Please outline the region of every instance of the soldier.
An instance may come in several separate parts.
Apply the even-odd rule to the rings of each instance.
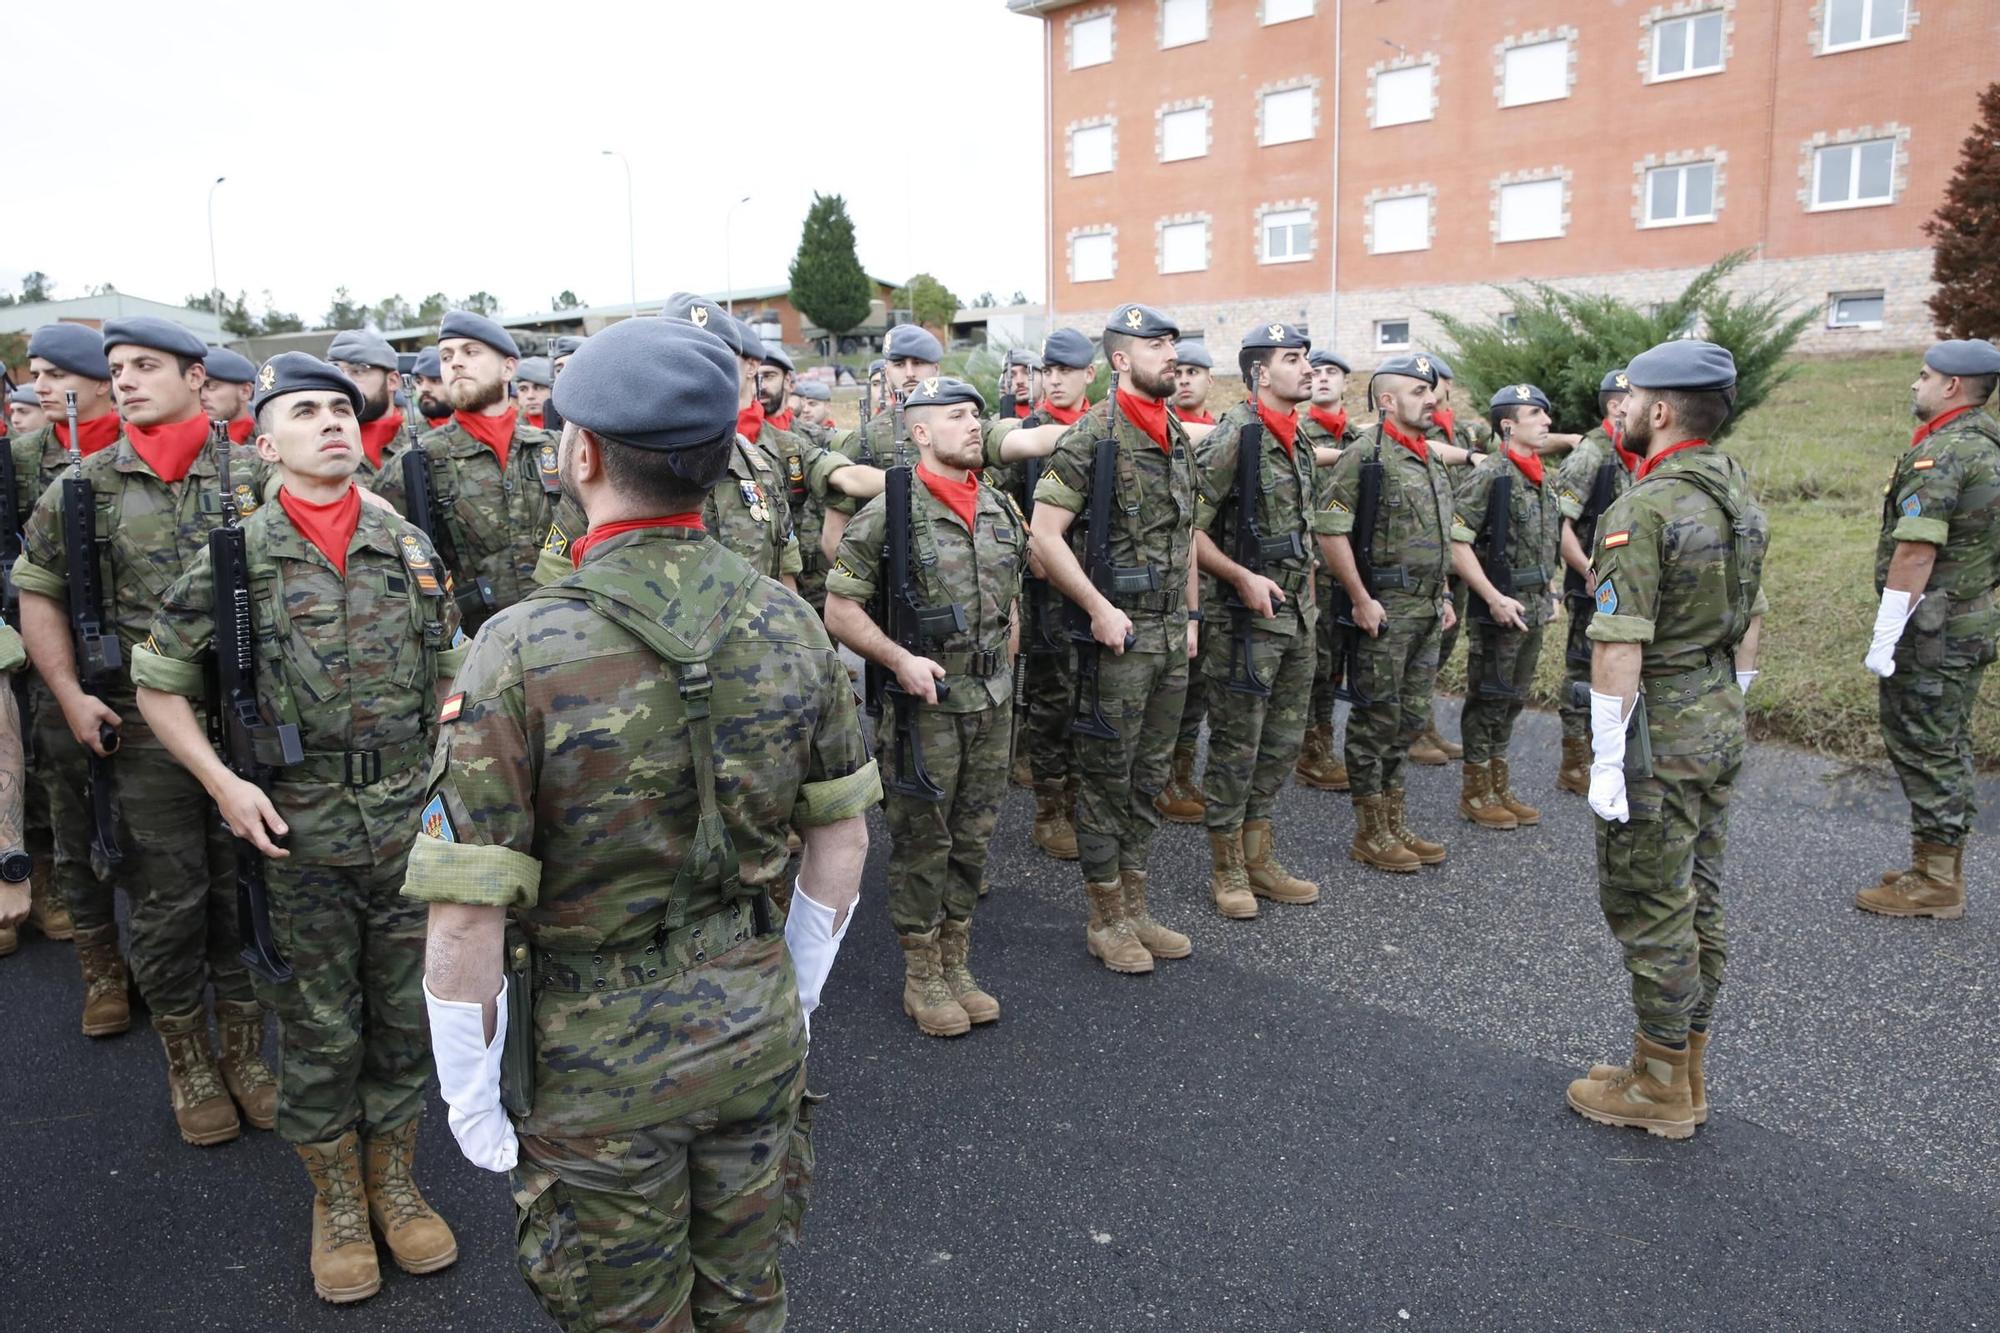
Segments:
[[[1430,358],[1438,373],[1437,403],[1426,438],[1433,443],[1453,444],[1476,459],[1489,455],[1494,447],[1492,435],[1478,416],[1460,423],[1448,398],[1454,373],[1447,360],[1433,353]],[[1441,766],[1463,758],[1463,745],[1446,739],[1439,728],[1433,706],[1422,732],[1411,746],[1410,760],[1428,766]],[[1439,648],[1439,675],[1451,659],[1468,605],[1468,591],[1462,580],[1454,572],[1448,580],[1454,615],[1452,625],[1443,632]]]
[[[1880,604],[1864,666],[1878,678],[1883,740],[1912,810],[1912,863],[1858,894],[1857,907],[1887,916],[1959,919],[1964,911],[1963,855],[1976,805],[1970,720],[1986,668],[1995,658],[2000,625],[1994,590],[2000,583],[2000,425],[1978,408],[1991,400],[2000,377],[2000,351],[1984,339],[1941,341],[1928,351],[1911,390],[1916,427],[1909,449],[1899,456],[1887,490],[1875,564]]]
[[[552,377],[559,377],[568,361],[587,339],[587,335],[559,335],[554,338],[551,347],[551,361]]]
[[[544,408],[549,398],[555,373],[548,357],[530,356],[521,359],[515,371],[514,386],[516,405],[528,425],[538,430],[545,428]]]
[[[765,341],[759,337],[764,355],[754,378],[755,393],[768,423],[782,431],[792,431],[794,427],[794,405],[793,398],[796,382],[795,363],[781,344]]]
[[[7,397],[7,425],[9,438],[19,438],[32,434],[48,424],[50,419],[44,410],[32,385],[23,385],[10,391]]]
[[[1586,634],[1595,592],[1590,583],[1590,552],[1603,510],[1630,486],[1642,459],[1626,449],[1621,410],[1628,387],[1625,368],[1619,367],[1603,376],[1598,397],[1602,420],[1561,463],[1556,484],[1558,504],[1563,514],[1562,557],[1567,568],[1565,602],[1568,609],[1563,687],[1558,700],[1563,735],[1557,788],[1582,796],[1588,796],[1590,748],[1587,684],[1592,650]],[[1587,686],[1579,695],[1578,684]]]
[[[397,352],[380,334],[366,330],[345,330],[334,336],[326,359],[353,381],[363,396],[357,419],[363,457],[355,477],[361,486],[368,486],[406,440],[423,433],[406,431],[404,413],[395,409],[394,396],[400,381]]]
[[[1175,415],[1185,424],[1215,425],[1216,418],[1205,407],[1213,388],[1213,359],[1203,341],[1196,339],[1186,339],[1177,344],[1176,386],[1172,402]]]
[[[914,323],[890,327],[884,341],[885,357],[870,363],[864,401],[871,405],[858,429],[835,430],[826,447],[861,463],[878,468],[889,466],[894,460],[893,413],[888,408],[887,394],[892,390],[904,396],[921,380],[938,376],[943,350],[935,336]],[[822,552],[831,560],[855,506],[837,503],[828,505],[821,532]]]
[[[1333,526],[1310,451],[1300,448],[1297,406],[1311,397],[1310,341],[1300,328],[1277,321],[1250,329],[1240,342],[1239,363],[1249,398],[1229,409],[1196,451],[1195,549],[1205,584],[1201,622],[1213,637],[1201,657],[1211,709],[1206,822],[1212,857],[1211,895],[1219,915],[1254,920],[1259,896],[1284,905],[1317,902],[1320,885],[1290,874],[1277,859],[1272,815],[1279,792],[1299,753],[1316,656],[1315,532]],[[1254,451],[1256,492],[1247,495],[1239,476],[1245,449]]]
[[[1170,822],[1191,824],[1203,822],[1208,797],[1194,775],[1201,730],[1208,711],[1208,690],[1203,668],[1207,639],[1204,635],[1196,658],[1192,661],[1168,782],[1155,799],[1156,809]],[[1214,426],[1216,418],[1204,409],[1213,385],[1213,358],[1202,341],[1188,338],[1177,343],[1176,386],[1172,401],[1173,412],[1182,423]],[[1203,575],[1201,582],[1204,606],[1211,600],[1211,580]]]
[[[757,417],[753,420],[740,419],[739,428],[779,466],[779,487],[784,491],[800,563],[794,582],[796,588],[817,611],[823,611],[828,562],[820,547],[825,511],[823,499],[815,497],[807,475],[808,456],[824,453],[822,446],[796,427],[788,402],[795,380],[794,363],[782,346],[759,341],[763,355],[752,377]]]
[[[239,1109],[255,1128],[272,1129],[276,1110],[275,1082],[260,1058],[264,1017],[238,953],[233,848],[201,787],[172,757],[136,711],[127,669],[100,695],[86,692],[79,679],[67,599],[72,577],[62,485],[54,485],[37,502],[16,567],[27,647],[70,733],[56,744],[115,758],[111,767],[121,820],[124,885],[130,898],[131,965],[166,1052],[172,1109],[183,1140],[199,1147],[225,1142],[240,1135]],[[79,474],[96,492],[93,539],[100,563],[106,629],[114,629],[125,663],[147,635],[161,596],[201,550],[227,502],[246,514],[257,507],[263,473],[248,450],[231,446],[240,459],[233,496],[220,497],[217,466],[200,400],[205,346],[187,330],[159,318],[141,317],[106,322],[103,343],[125,427],[115,445],[85,459]],[[106,986],[113,969],[100,951],[116,940],[108,889],[73,900],[89,990]],[[203,995],[213,986],[221,1049],[219,1062],[212,1051]],[[100,1005],[97,1014],[108,1024],[118,1015]]]
[[[210,347],[203,361],[207,376],[202,386],[201,399],[204,412],[212,420],[226,423],[231,442],[238,444],[246,443],[253,432],[254,423],[249,408],[255,366],[242,354],[220,347]]]
[[[1000,1018],[1000,1004],[980,986],[969,968],[970,934],[990,842],[1006,786],[1012,731],[1013,658],[1019,642],[1016,603],[1027,558],[1028,534],[1019,506],[976,476],[984,454],[983,399],[971,385],[943,376],[921,381],[904,404],[906,427],[917,456],[906,532],[894,533],[884,498],[871,499],[848,526],[827,584],[827,626],[836,639],[892,674],[899,688],[915,698],[906,738],[900,711],[884,708],[877,753],[892,756],[883,809],[894,841],[888,866],[889,914],[906,956],[903,1010],[927,1036],[953,1037]],[[914,652],[885,634],[866,610],[885,581],[881,555],[891,540],[907,543],[923,607],[959,607],[965,628],[935,642],[934,651]],[[942,795],[934,799],[909,790],[917,774],[900,768],[915,757]]]
[[[342,371],[303,352],[274,356],[257,375],[258,451],[282,478],[282,489],[243,523],[252,602],[275,618],[257,623],[259,711],[266,725],[297,727],[304,762],[276,769],[269,795],[221,762],[196,715],[219,614],[209,553],[201,550],[169,592],[131,666],[141,714],[175,758],[200,781],[249,855],[262,853],[275,930],[295,975],[285,984],[257,980],[260,999],[278,1015],[281,1059],[276,1127],[302,1158],[315,1189],[310,1264],[317,1295],[335,1304],[365,1299],[381,1287],[371,1221],[404,1271],[424,1274],[449,1266],[458,1256],[451,1230],[428,1206],[410,1174],[431,1066],[420,988],[425,908],[399,894],[416,827],[437,702],[467,650],[455,606],[443,590],[436,554],[421,532],[381,506],[364,505],[354,478],[362,457],[358,418],[365,396]]]
[[[33,860],[25,849],[26,831],[25,774],[21,718],[13,689],[0,689],[0,958],[17,951],[19,926],[29,918],[32,908],[30,881]],[[26,667],[26,655],[18,634],[10,627],[0,623],[0,673],[14,673]]]
[[[1301,784],[1322,790],[1349,791],[1349,776],[1334,741],[1335,694],[1337,674],[1337,638],[1340,628],[1327,610],[1333,598],[1334,582],[1329,561],[1321,559],[1315,581],[1315,594],[1321,613],[1316,630],[1315,664],[1307,726],[1294,770]],[[1347,360],[1329,349],[1313,349],[1308,358],[1312,371],[1311,400],[1300,422],[1300,437],[1312,447],[1314,463],[1329,477],[1345,448],[1364,434],[1360,426],[1350,422],[1343,398],[1351,367]]]
[[[453,410],[442,379],[441,360],[437,347],[428,347],[417,353],[411,372],[417,392],[416,408],[430,429],[440,428],[450,420]]]
[[[1349,688],[1370,702],[1352,704],[1346,725],[1345,756],[1358,823],[1349,856],[1380,871],[1406,873],[1444,862],[1446,848],[1411,831],[1405,820],[1403,766],[1411,745],[1428,722],[1442,630],[1456,623],[1447,585],[1452,491],[1443,457],[1448,447],[1425,440],[1435,412],[1437,377],[1434,362],[1424,354],[1411,354],[1381,362],[1369,381],[1369,393],[1379,421],[1368,437],[1344,450],[1333,471],[1327,505],[1332,515],[1329,563],[1352,603],[1353,633],[1362,634]],[[1358,521],[1374,523],[1371,547],[1363,552],[1372,576],[1364,583],[1352,540]],[[1372,514],[1363,515],[1363,482],[1379,466],[1379,492]]]
[[[825,444],[825,437],[835,424],[831,408],[832,391],[820,380],[809,380],[798,383],[796,393],[798,399],[797,420],[810,433],[816,429],[821,437],[815,441]]]
[[[995,414],[1003,418],[1024,419],[1033,411],[1035,400],[1033,385],[1034,376],[1040,368],[1040,360],[1025,348],[1012,348],[1006,354],[1002,369],[1000,398]]]
[[[520,1271],[563,1329],[780,1328],[787,1312],[777,1255],[789,1168],[807,1145],[798,1115],[809,1016],[856,905],[867,840],[864,812],[881,797],[845,669],[811,609],[702,531],[702,491],[722,480],[737,447],[738,357],[713,333],[682,319],[630,319],[611,326],[576,353],[557,385],[565,489],[590,517],[590,530],[572,545],[573,574],[492,620],[474,644],[450,698],[404,893],[432,904],[424,985],[441,1087],[462,1153],[478,1167],[511,1173]],[[781,923],[767,896],[786,873],[785,829],[797,823],[805,838],[790,916]]]
[[[1509,466],[1474,467],[1458,487],[1450,557],[1460,578],[1487,609],[1474,626],[1468,654],[1467,691],[1460,726],[1466,750],[1459,812],[1481,827],[1508,830],[1540,823],[1540,811],[1512,793],[1507,755],[1514,727],[1533,684],[1546,626],[1553,617],[1552,581],[1558,568],[1561,520],[1555,488],[1537,451],[1551,423],[1549,398],[1538,386],[1517,383],[1498,390],[1489,404],[1489,421]],[[1505,512],[1496,507],[1495,489],[1505,479]]]
[[[1071,760],[1078,775],[1077,842],[1090,910],[1086,949],[1114,973],[1151,973],[1155,959],[1189,956],[1188,938],[1157,923],[1147,906],[1148,856],[1161,819],[1151,800],[1165,785],[1199,625],[1193,544],[1194,484],[1188,437],[1166,407],[1175,385],[1177,327],[1162,312],[1129,302],[1115,309],[1103,336],[1106,357],[1122,385],[1113,400],[1091,410],[1062,436],[1037,489],[1032,529],[1049,581],[1088,617],[1096,658],[1095,702],[1115,738],[1078,738]],[[1097,509],[1108,530],[1087,536],[1132,583],[1147,583],[1149,590],[1101,592],[1068,545],[1068,531],[1102,493],[1094,477],[1099,440],[1111,441],[1117,495],[1098,499]]]
[[[1726,938],[1720,883],[1732,790],[1746,752],[1743,697],[1755,676],[1764,599],[1760,581],[1770,531],[1741,466],[1708,442],[1732,411],[1737,376],[1730,352],[1709,342],[1676,339],[1633,358],[1623,416],[1626,441],[1644,460],[1635,483],[1603,516],[1594,557],[1596,611],[1587,634],[1594,645],[1590,696],[1593,746],[1589,803],[1596,814],[1599,896],[1609,927],[1623,949],[1638,1023],[1633,1056],[1624,1066],[1601,1065],[1569,1085],[1568,1104],[1591,1120],[1684,1139],[1709,1118],[1701,1067],[1725,966]]]

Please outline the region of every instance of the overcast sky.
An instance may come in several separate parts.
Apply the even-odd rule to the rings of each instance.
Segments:
[[[196,6],[74,1],[10,6],[5,90],[20,151],[0,199],[0,284],[13,291],[31,268],[52,274],[61,298],[106,281],[131,294],[175,302],[210,286],[207,203],[212,180],[219,285],[316,321],[342,283],[360,300],[492,291],[509,313],[540,309],[563,287],[598,305],[628,300],[625,175],[611,148],[632,164],[639,298],[725,285],[725,216],[736,199],[729,273],[738,288],[783,283],[813,191],[846,196],[865,268],[889,281],[930,270],[968,302],[983,290],[1044,296],[1041,25],[993,0],[584,0],[305,4],[211,0]]]

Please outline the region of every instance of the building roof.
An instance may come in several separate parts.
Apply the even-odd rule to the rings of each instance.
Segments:
[[[1031,15],[1042,15],[1080,2],[1080,0],[1007,0],[1009,10],[1018,14]]]
[[[594,329],[631,314],[631,301],[618,301],[566,309],[494,315],[495,321],[506,328],[540,329],[550,325],[571,325]],[[772,299],[789,295],[788,283],[700,293],[719,304],[738,303]],[[383,336],[392,342],[418,338],[434,338],[438,329],[435,323],[382,330]],[[657,314],[665,302],[666,296],[641,300],[638,304],[639,314]],[[895,284],[871,275],[869,280],[881,288],[893,289]]]
[[[167,319],[187,329],[206,343],[223,344],[226,336],[218,318],[211,313],[113,291],[91,296],[0,307],[0,332],[27,332],[46,324],[72,322],[99,326],[106,320],[146,315]]]

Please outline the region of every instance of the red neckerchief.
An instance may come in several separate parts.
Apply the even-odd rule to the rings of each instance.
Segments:
[[[517,421],[518,409],[509,407],[503,414],[491,416],[455,412],[452,419],[472,437],[488,446],[495,454],[503,470],[506,466]]]
[[[916,475],[936,499],[962,520],[968,531],[976,531],[974,523],[979,482],[976,474],[969,474],[963,481],[955,482],[935,474],[919,464],[914,469]]]
[[[235,444],[243,444],[253,435],[255,423],[251,417],[240,417],[227,422],[227,431],[229,439]]]
[[[1023,419],[1032,413],[1034,409],[1032,405],[1024,401],[1017,401],[1014,408],[1014,412],[1017,419]]]
[[[781,412],[767,417],[770,424],[778,430],[787,431],[793,430],[793,412],[788,408]]]
[[[1344,406],[1334,412],[1329,412],[1315,405],[1308,410],[1311,418],[1332,434],[1337,441],[1343,439],[1348,425],[1348,415]]]
[[[1166,453],[1171,453],[1171,443],[1167,424],[1168,416],[1166,403],[1162,400],[1140,399],[1121,389],[1116,393],[1119,412],[1140,430]]]
[[[110,445],[118,438],[122,427],[121,417],[114,411],[108,411],[98,416],[78,423],[78,434],[81,454],[87,457]],[[65,450],[71,445],[66,420],[53,423],[54,434]]]
[[[391,412],[373,421],[359,423],[360,440],[365,454],[371,466],[379,467],[387,447],[402,431],[404,419],[400,413]]]
[[[1967,405],[1949,410],[1916,427],[1911,438],[1911,447],[1915,448],[1931,435],[1953,420],[1966,413],[1974,410],[1973,406]]]
[[[1384,418],[1381,423],[1384,434],[1407,449],[1421,461],[1428,462],[1428,448],[1426,440],[1420,436],[1416,437],[1406,436],[1395,423]]]
[[[1045,397],[1033,410],[1048,420],[1065,425],[1072,425],[1090,409],[1087,399],[1075,408],[1065,409],[1057,407]]]
[[[1544,484],[1544,464],[1541,457],[1531,452],[1520,452],[1510,445],[1506,449],[1507,457],[1519,470],[1525,478],[1538,488]]]
[[[299,533],[321,552],[344,578],[349,546],[357,530],[361,512],[360,491],[350,483],[340,500],[324,504],[305,501],[282,486],[279,492],[279,502]]]
[[[426,416],[425,420],[429,428],[434,429],[443,426],[446,422],[450,420],[450,416],[434,418]]]
[[[1642,480],[1666,458],[1681,451],[1707,445],[1709,440],[1698,438],[1681,442],[1646,457],[1641,464],[1636,475],[1637,479]]]
[[[210,439],[213,424],[205,415],[198,412],[186,420],[149,428],[127,422],[125,429],[126,436],[138,454],[164,482],[174,484],[181,482]]]
[[[737,432],[752,443],[758,442],[766,418],[761,400],[753,398],[749,406],[739,410],[736,425]]]
[[[1216,419],[1212,414],[1205,411],[1183,411],[1176,408],[1176,415],[1185,424],[1215,425]]]
[[[1279,414],[1268,409],[1259,399],[1255,404],[1257,415],[1266,430],[1277,438],[1290,456],[1295,454],[1295,443],[1299,423],[1295,411]]]
[[[530,427],[538,430],[544,428],[544,414],[540,413],[530,413],[527,418],[527,423]]]
[[[1446,441],[1455,441],[1455,415],[1452,409],[1442,406],[1434,408],[1434,422],[1442,432]]]
[[[682,528],[704,531],[704,525],[699,511],[688,511],[664,516],[619,521],[592,528],[571,546],[573,567],[580,568],[586,553],[594,546],[605,540],[634,531],[656,528]]]

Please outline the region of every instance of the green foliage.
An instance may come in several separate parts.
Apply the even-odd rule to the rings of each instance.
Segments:
[[[264,314],[261,318],[259,332],[270,334],[305,331],[305,323],[296,313],[276,310],[271,292],[267,288],[263,293]]]
[[[417,310],[416,322],[421,325],[434,325],[440,322],[451,306],[450,298],[444,292],[434,292],[424,297]]]
[[[803,225],[800,243],[789,270],[791,301],[814,325],[837,337],[861,324],[868,316],[873,285],[861,266],[856,253],[854,228],[841,195],[815,195]]]
[[[1928,303],[1939,328],[1955,338],[1992,337],[2000,326],[2000,83],[1991,84],[1980,96],[1980,119],[1963,145],[1961,159],[1935,215],[1924,226],[1935,243],[1933,273],[1937,288]]]
[[[36,270],[24,275],[19,300],[20,304],[32,304],[54,300],[55,281],[43,271]]]
[[[909,310],[917,324],[936,329],[948,329],[959,306],[956,296],[940,281],[928,273],[918,273],[906,285],[895,290],[891,303],[896,308]]]
[[[466,297],[460,308],[472,313],[489,316],[499,313],[501,306],[500,299],[482,289]]]
[[[559,311],[580,308],[586,304],[572,289],[563,289],[560,293],[551,298],[551,309]]]
[[[370,308],[367,304],[354,301],[345,285],[337,288],[329,307],[322,319],[321,328],[338,330],[359,329],[366,323]]]
[[[1662,341],[1699,334],[1729,349],[1737,360],[1739,378],[1736,414],[1721,433],[1726,434],[1791,374],[1783,359],[1819,313],[1815,307],[1787,315],[1788,299],[1771,293],[1739,295],[1726,290],[1726,280],[1750,257],[1747,250],[1730,254],[1694,277],[1679,295],[1646,309],[1604,295],[1561,290],[1544,283],[1496,288],[1512,307],[1514,322],[1474,322],[1430,310],[1444,331],[1458,385],[1482,404],[1502,385],[1523,382],[1537,383],[1551,398],[1558,430],[1583,430],[1598,419],[1597,394],[1603,375]]]

